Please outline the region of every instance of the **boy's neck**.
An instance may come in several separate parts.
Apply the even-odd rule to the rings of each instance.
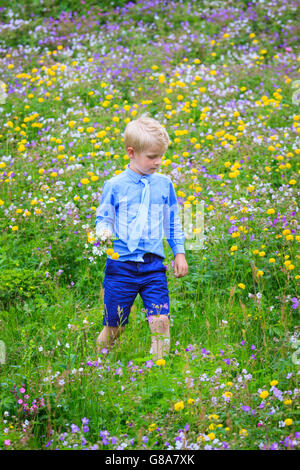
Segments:
[[[129,167],[130,169],[135,172],[139,174],[144,176],[145,174],[140,172],[135,168],[131,166],[131,162],[129,165]]]

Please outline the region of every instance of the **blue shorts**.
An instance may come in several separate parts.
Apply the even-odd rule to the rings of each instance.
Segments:
[[[166,273],[166,268],[163,263],[163,258],[155,254],[147,253],[143,256],[144,262],[127,261],[121,262],[107,258],[105,270],[105,275],[103,283],[104,293],[104,308],[103,325],[112,326],[123,326],[127,324],[131,308],[138,293],[139,293],[143,301],[146,312],[146,317],[154,315],[169,315],[169,297]]]

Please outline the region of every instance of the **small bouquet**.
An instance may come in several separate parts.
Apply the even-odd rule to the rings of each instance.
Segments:
[[[111,240],[116,239],[108,228],[102,226],[98,223],[95,230],[90,229],[89,225],[84,225],[82,229],[86,230],[88,243],[84,245],[85,249],[84,254],[89,260],[92,264],[96,264],[97,257],[100,257],[104,255],[107,255],[116,260],[119,258],[119,254],[113,250],[114,249],[108,246],[113,244]]]

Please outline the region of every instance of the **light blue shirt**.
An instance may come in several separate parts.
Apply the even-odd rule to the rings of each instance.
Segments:
[[[157,173],[149,175],[142,175],[130,169],[128,164],[126,170],[106,181],[103,186],[101,202],[96,212],[95,227],[109,229],[116,238],[113,242],[113,250],[119,254],[118,261],[133,261],[144,262],[142,256],[146,253],[153,253],[165,258],[163,246],[163,237],[167,239],[174,256],[178,253],[185,253],[184,243],[185,239],[179,216],[178,203],[173,184],[169,176]],[[143,176],[149,180],[150,194],[150,201],[147,221],[137,248],[133,252],[129,251],[127,244],[130,234],[130,225],[136,216],[141,200],[144,183],[140,181]]]

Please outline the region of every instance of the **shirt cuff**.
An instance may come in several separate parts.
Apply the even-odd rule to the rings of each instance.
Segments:
[[[96,223],[96,227],[95,231],[97,236],[101,236],[104,230],[109,231],[111,234],[112,237],[113,233],[114,233],[112,227],[107,223],[100,221],[101,222]]]
[[[177,254],[181,253],[185,254],[185,249],[183,244],[176,244],[172,247],[171,247],[174,257]]]

